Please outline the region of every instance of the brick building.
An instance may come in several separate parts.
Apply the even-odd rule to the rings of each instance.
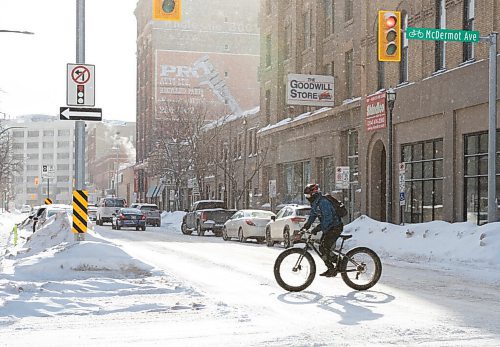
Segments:
[[[311,180],[319,182],[323,190],[337,193],[348,203],[351,220],[363,213],[380,220],[387,220],[386,206],[388,169],[393,175],[391,221],[421,222],[433,220],[484,222],[487,208],[488,50],[488,44],[403,40],[403,58],[401,63],[380,63],[377,59],[377,10],[402,10],[402,26],[478,30],[483,37],[500,28],[500,10],[494,1],[454,0],[380,1],[314,0],[276,1],[261,1],[261,115],[271,124],[258,132],[260,146],[269,146],[271,155],[262,173],[261,184],[264,196],[268,195],[267,187],[270,180],[277,180],[277,202],[302,202],[302,187]],[[287,106],[286,93],[287,75],[291,74],[332,75],[335,82],[334,107]],[[388,168],[388,127],[371,130],[367,125],[367,98],[381,92],[393,87],[397,96],[393,112],[393,168]],[[339,166],[350,167],[349,189],[336,190],[334,169]],[[400,162],[406,163],[405,182],[406,205],[400,209],[398,175]],[[497,198],[500,190],[500,166],[497,162]]]
[[[182,6],[182,18],[181,22],[155,21],[151,20],[152,8],[152,0],[139,0],[135,12],[137,23],[137,158],[136,172],[139,202],[154,199],[166,201],[168,192],[175,190],[181,195],[179,208],[187,206],[190,202],[192,191],[185,182],[182,187],[173,187],[165,183],[174,181],[167,172],[161,173],[153,172],[147,160],[155,154],[158,137],[169,136],[158,132],[158,130],[177,126],[171,110],[180,104],[195,108],[202,104],[211,111],[207,121],[219,118],[224,114],[237,113],[256,107],[259,103],[259,88],[257,79],[259,59],[258,1],[236,2],[229,0],[211,2],[209,7],[204,0],[184,0]]]

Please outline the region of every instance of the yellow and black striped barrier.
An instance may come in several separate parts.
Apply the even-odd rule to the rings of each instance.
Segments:
[[[53,202],[50,198],[46,198],[44,201],[45,204],[48,205],[52,204]]]
[[[73,190],[73,223],[72,232],[76,234],[82,234],[87,232],[88,208],[88,190]]]

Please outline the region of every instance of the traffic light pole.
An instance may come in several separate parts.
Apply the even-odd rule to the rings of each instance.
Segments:
[[[75,190],[83,190],[85,186],[85,121],[75,121]],[[76,0],[76,39],[77,43],[76,48],[76,64],[85,64],[85,0]],[[84,234],[79,233],[75,234],[78,241],[84,241]]]
[[[497,79],[497,39],[498,33],[492,32],[485,40],[490,43],[489,62],[489,124],[488,137],[489,141],[488,146],[488,221],[489,223],[497,221],[497,215],[498,203],[496,197],[496,131],[497,123],[496,119]]]

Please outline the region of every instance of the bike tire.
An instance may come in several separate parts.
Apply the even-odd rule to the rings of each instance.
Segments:
[[[353,289],[361,291],[366,290],[374,286],[380,279],[382,271],[382,265],[379,257],[374,251],[366,247],[358,247],[348,251],[341,263],[341,276],[346,285]],[[353,281],[350,276],[355,273],[358,276],[363,273],[363,277],[366,272],[345,272],[357,268],[352,261],[360,258],[359,255],[364,255],[369,257],[373,262],[370,266],[370,273],[367,277],[367,282],[363,284],[357,283]],[[375,267],[372,270],[371,266]]]
[[[288,291],[293,292],[299,292],[307,288],[313,282],[316,272],[316,265],[312,256],[310,253],[301,248],[289,248],[280,254],[276,260],[274,266],[274,275],[277,282],[282,288]],[[309,268],[309,273],[305,279],[304,283],[297,285],[293,285],[287,282],[283,277],[281,273],[281,266],[284,260],[288,257],[298,257],[291,263],[295,263],[300,255],[303,255],[303,258],[301,262],[307,261]],[[292,268],[288,270],[292,272]]]

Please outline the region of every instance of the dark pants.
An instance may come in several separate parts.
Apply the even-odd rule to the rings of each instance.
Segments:
[[[326,232],[324,232],[322,237],[320,241],[319,249],[322,255],[322,258],[328,268],[331,268],[336,263],[337,259],[334,259],[331,254],[331,250],[335,248],[335,244],[343,229],[343,223],[338,226],[334,227]]]

